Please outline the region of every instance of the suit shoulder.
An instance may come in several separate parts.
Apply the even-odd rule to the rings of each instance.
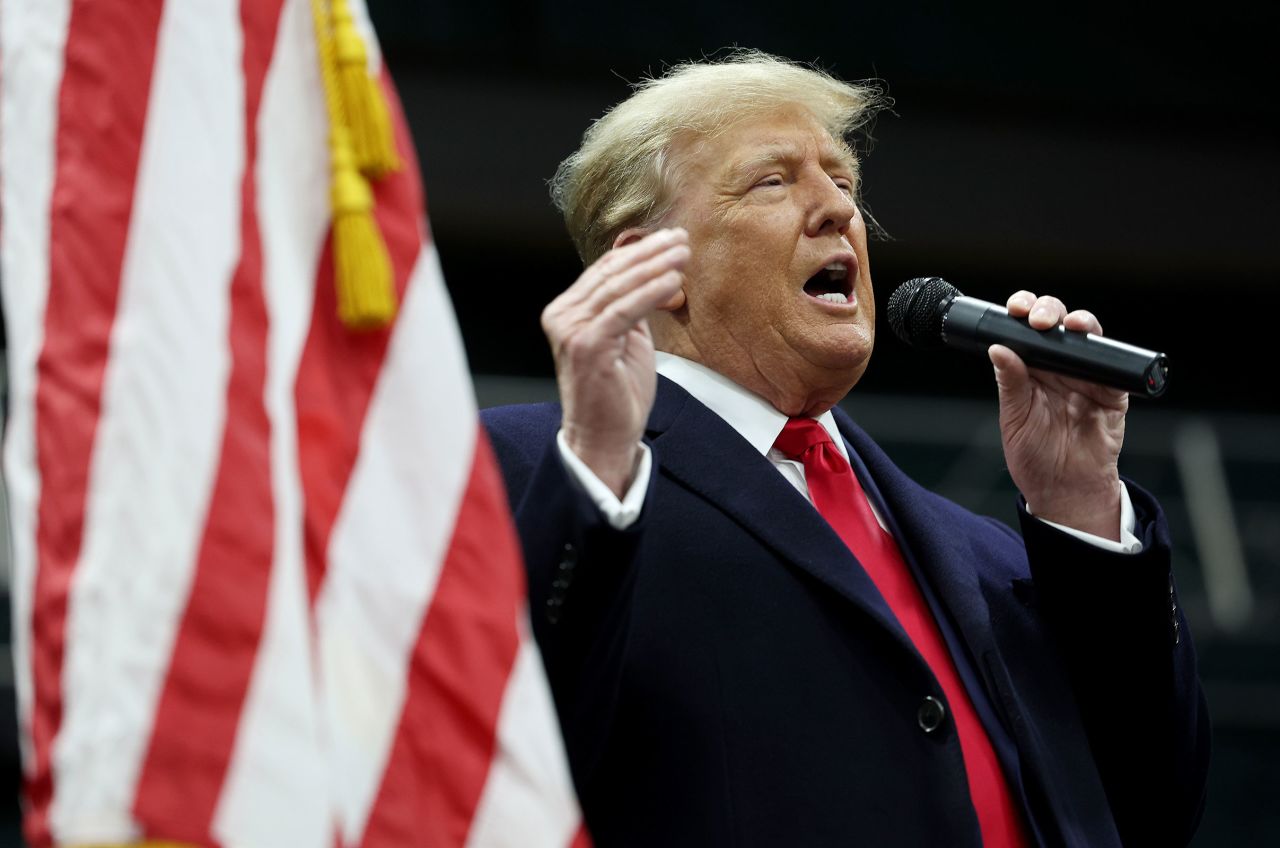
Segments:
[[[553,440],[559,428],[561,419],[561,408],[559,403],[547,402],[493,407],[480,411],[480,418],[503,468],[508,469],[518,466],[528,467],[535,463]]]
[[[548,431],[552,437],[559,428],[561,417],[561,405],[555,401],[541,403],[517,404],[492,407],[480,411],[481,421],[490,433],[520,437],[546,436]]]

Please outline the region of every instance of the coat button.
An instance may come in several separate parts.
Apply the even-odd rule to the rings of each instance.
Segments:
[[[932,696],[928,696],[922,702],[917,712],[917,720],[920,727],[925,733],[932,733],[940,727],[946,714],[945,705],[939,700]]]

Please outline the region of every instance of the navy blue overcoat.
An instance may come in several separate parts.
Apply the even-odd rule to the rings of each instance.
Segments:
[[[643,514],[627,531],[613,530],[567,475],[554,445],[561,412],[556,404],[495,408],[482,414],[503,471],[526,558],[534,632],[545,661],[587,823],[598,846],[979,846],[981,842],[953,723],[925,732],[918,713],[926,696],[945,701],[941,688],[856,560],[812,506],[726,423],[678,386],[662,377],[645,437],[655,461]],[[835,416],[868,493],[877,500],[924,590],[945,617],[952,648],[980,692],[1003,763],[1034,838],[1043,844],[1100,848],[1119,845],[1182,845],[1190,839],[1203,805],[1209,728],[1190,637],[1173,589],[1167,528],[1155,500],[1130,483],[1145,551],[1134,556],[1105,553],[1022,514],[1022,537],[994,519],[979,517],[913,483],[837,408]]]

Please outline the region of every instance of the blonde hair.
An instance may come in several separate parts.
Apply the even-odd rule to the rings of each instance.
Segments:
[[[553,202],[560,211],[585,266],[609,250],[617,234],[630,227],[645,226],[664,218],[674,201],[678,162],[671,154],[674,142],[687,136],[710,138],[748,118],[796,107],[807,110],[847,150],[855,167],[857,161],[848,142],[857,131],[864,129],[886,100],[875,83],[848,84],[820,70],[753,50],[737,50],[720,60],[682,63],[660,77],[644,79],[634,86],[634,94],[611,109],[586,131],[580,148],[560,164],[550,183]]]

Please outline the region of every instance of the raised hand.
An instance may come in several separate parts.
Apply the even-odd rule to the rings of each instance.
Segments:
[[[988,352],[994,367],[1000,398],[1000,424],[1005,458],[1012,479],[1037,517],[1117,541],[1120,537],[1120,484],[1117,462],[1123,441],[1128,395],[1123,391],[1030,368],[1008,347],[993,345]],[[1067,329],[1102,335],[1102,327],[1094,315],[1084,310],[1069,312],[1058,298],[1019,291],[1011,296],[1006,304],[1011,316],[1026,317],[1035,329],[1048,329],[1060,323]]]
[[[690,256],[687,232],[679,228],[660,230],[604,254],[542,312],[542,326],[552,347],[563,410],[562,427],[569,447],[620,498],[630,483],[639,454],[639,443],[654,400],[656,385],[654,350],[645,315],[679,296],[683,282],[681,271]]]

